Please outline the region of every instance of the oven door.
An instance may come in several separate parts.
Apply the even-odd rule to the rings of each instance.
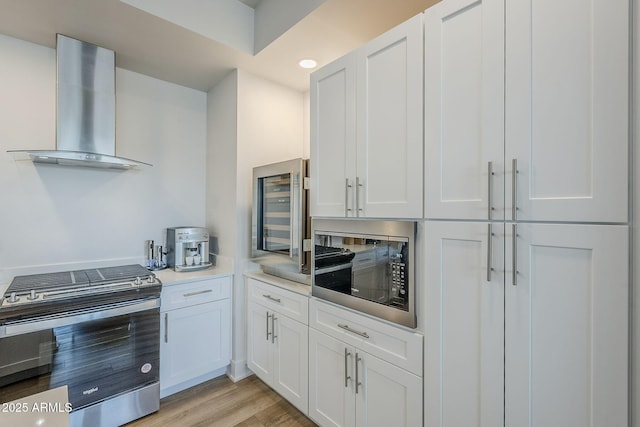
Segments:
[[[0,402],[7,402],[67,384],[72,412],[125,392],[137,389],[158,381],[159,375],[159,299],[154,299],[122,303],[70,313],[44,316],[33,319],[5,323],[0,329]]]

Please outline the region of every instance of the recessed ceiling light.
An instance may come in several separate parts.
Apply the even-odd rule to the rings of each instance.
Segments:
[[[317,66],[317,62],[315,60],[311,59],[301,59],[303,60],[299,61],[299,66],[306,69],[311,69],[316,67]]]

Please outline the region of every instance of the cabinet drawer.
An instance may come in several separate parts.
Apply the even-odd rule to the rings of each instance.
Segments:
[[[250,278],[247,279],[248,289],[248,297],[250,301],[253,301],[298,321],[306,325],[308,324],[308,297]]]
[[[231,277],[216,278],[184,283],[179,285],[167,286],[163,288],[161,298],[161,307],[162,311],[166,311],[193,305],[230,298],[231,292]]]
[[[309,304],[309,326],[354,346],[417,375],[422,377],[423,345],[423,336],[424,335],[384,323],[312,298]]]

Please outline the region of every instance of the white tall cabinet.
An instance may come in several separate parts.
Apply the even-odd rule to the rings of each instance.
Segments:
[[[362,47],[313,73],[311,77],[311,179],[310,208],[312,216],[390,218],[421,218],[423,194],[423,133],[422,129],[423,57],[423,15],[420,14],[387,32]]]
[[[629,276],[628,176],[629,2],[625,0],[561,0],[481,0],[444,0],[425,12],[425,284],[425,426],[477,425],[482,426],[603,426],[628,424],[628,318]]]

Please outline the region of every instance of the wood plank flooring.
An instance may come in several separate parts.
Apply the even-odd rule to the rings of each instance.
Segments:
[[[297,409],[276,393],[254,375],[235,383],[225,376],[219,377],[161,400],[159,411],[128,424],[127,427],[160,427],[173,426],[186,427],[197,426],[230,427],[234,426],[249,427],[311,427],[316,425]]]

